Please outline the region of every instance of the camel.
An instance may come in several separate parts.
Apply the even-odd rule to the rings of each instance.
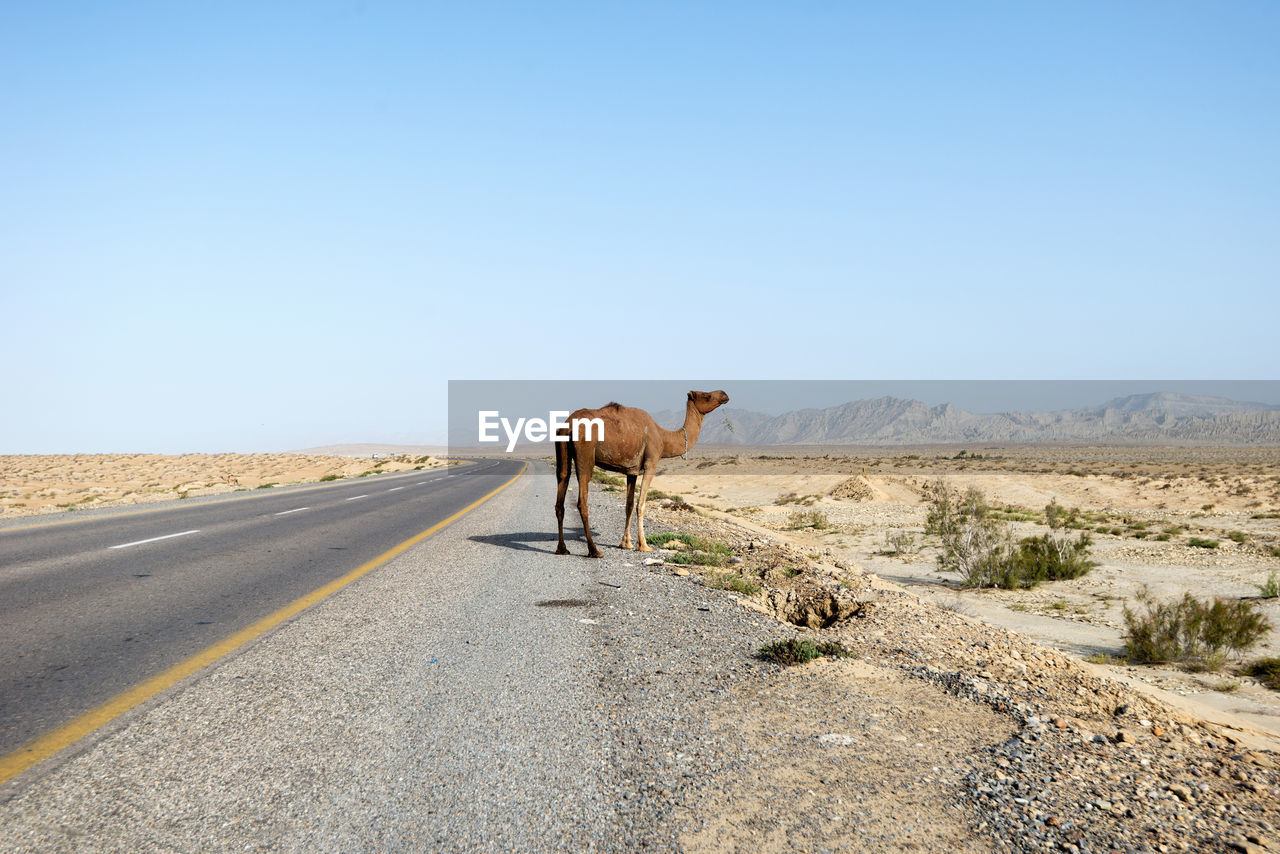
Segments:
[[[637,513],[638,533],[637,550],[643,552],[654,550],[646,543],[643,523],[647,494],[660,459],[684,455],[697,441],[704,416],[730,400],[725,391],[688,391],[684,425],[678,430],[664,430],[646,411],[612,402],[598,409],[580,409],[570,415],[568,425],[581,420],[600,419],[603,424],[603,435],[589,431],[575,440],[567,425],[556,433],[569,439],[555,441],[557,486],[556,511],[559,535],[556,555],[570,554],[565,544],[563,530],[565,498],[573,466],[577,467],[579,491],[578,506],[585,532],[589,558],[603,557],[594,543],[588,518],[587,497],[594,466],[627,476],[626,520],[621,548],[632,549],[630,530],[637,480],[642,475]]]

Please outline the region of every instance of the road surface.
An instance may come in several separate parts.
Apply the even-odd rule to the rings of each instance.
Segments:
[[[74,519],[38,517],[0,530],[0,757],[5,755],[338,578],[476,501],[520,470],[520,461],[486,460],[471,466],[361,478],[302,488],[258,490],[216,500],[134,508]]]

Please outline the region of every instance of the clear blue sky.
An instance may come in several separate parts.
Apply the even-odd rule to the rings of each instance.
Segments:
[[[0,9],[0,401],[0,452],[280,450],[333,442],[426,440],[443,435],[448,378],[1130,379],[1276,379],[1280,353],[1280,4],[1254,3],[346,3],[5,4]]]

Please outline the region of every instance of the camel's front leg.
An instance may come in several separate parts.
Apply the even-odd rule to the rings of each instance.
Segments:
[[[638,543],[637,550],[643,552],[653,551],[652,547],[647,545],[644,532],[644,516],[648,491],[655,472],[652,468],[645,470],[641,484],[638,508]]]
[[[627,485],[627,492],[625,516],[624,532],[620,547],[624,549],[629,549],[633,548],[630,536],[630,527],[635,497],[637,476],[632,474],[626,475]]]

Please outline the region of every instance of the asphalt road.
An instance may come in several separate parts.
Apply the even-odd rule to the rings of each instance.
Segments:
[[[696,805],[750,770],[753,755],[731,726],[741,679],[774,679],[752,656],[763,642],[788,631],[724,593],[642,564],[634,551],[621,551],[622,495],[592,489],[592,521],[604,559],[587,560],[580,525],[566,525],[571,556],[555,556],[554,482],[549,465],[534,463],[509,488],[229,657],[0,788],[0,851],[82,852],[361,851],[673,851],[705,822]],[[509,479],[503,476],[485,479],[492,489]]]
[[[471,467],[376,476],[308,487],[257,491],[215,501],[187,502],[67,520],[36,519],[0,531],[0,757],[350,571],[475,502],[520,471],[520,460],[484,460]]]

